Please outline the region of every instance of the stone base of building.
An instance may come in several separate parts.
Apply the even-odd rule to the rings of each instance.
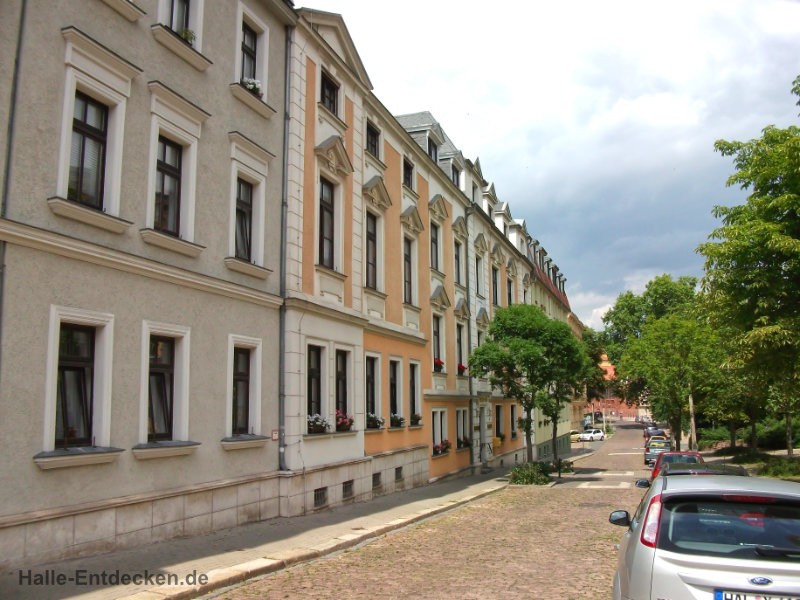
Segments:
[[[293,517],[358,501],[368,501],[377,496],[428,484],[428,447],[418,446],[299,471],[273,472],[158,492],[121,497],[85,504],[0,517],[0,568],[37,564],[50,561],[85,556],[150,544],[175,538],[199,535],[278,517]]]

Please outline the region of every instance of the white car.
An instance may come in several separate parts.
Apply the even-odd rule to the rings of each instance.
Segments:
[[[746,600],[767,599],[800,600],[800,484],[773,479],[735,475],[686,475],[656,476],[633,516],[623,509],[610,514],[610,522],[627,528],[619,545],[618,567],[613,582],[613,600],[690,599],[737,599]]]
[[[599,429],[590,429],[583,432],[579,435],[578,441],[592,441],[603,440],[605,439],[605,435],[603,431]]]

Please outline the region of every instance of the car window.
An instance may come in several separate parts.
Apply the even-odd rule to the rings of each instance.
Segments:
[[[700,459],[696,456],[690,455],[663,455],[659,458],[661,458],[662,462],[667,462],[672,463],[676,462],[691,463],[698,463]]]
[[[658,448],[668,448],[669,446],[669,442],[662,440],[654,440],[649,444],[649,448],[653,449]]]
[[[725,556],[757,560],[775,560],[800,562],[800,504],[751,502],[746,498],[734,501],[708,499],[668,502],[663,506],[658,544],[658,548],[686,554],[698,554],[710,556]]]

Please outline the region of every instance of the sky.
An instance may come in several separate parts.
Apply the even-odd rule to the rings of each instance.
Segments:
[[[567,279],[566,289],[572,310],[585,325],[602,330],[602,315],[627,289],[640,294],[648,281],[662,274],[703,276],[703,259],[695,250],[720,223],[712,215],[713,206],[744,204],[748,192],[725,184],[734,169],[733,160],[714,151],[715,139],[744,141],[759,137],[764,126],[786,127],[798,123],[797,98],[791,95],[792,82],[800,73],[800,2],[783,0],[622,1],[512,0],[497,4],[483,0],[406,0],[390,3],[361,0],[311,0],[304,6],[342,15],[378,98],[395,115],[429,110],[467,159],[480,158],[484,178],[493,183],[500,201],[508,202],[513,218],[525,220],[528,232],[541,243]]]

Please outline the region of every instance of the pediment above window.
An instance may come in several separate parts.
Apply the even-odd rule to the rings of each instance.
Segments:
[[[486,328],[489,323],[489,319],[488,314],[485,308],[481,308],[478,313],[476,320],[477,323],[480,328]]]
[[[416,206],[410,206],[402,213],[400,219],[406,231],[407,231],[415,236],[419,234],[424,229],[423,224]]]
[[[362,191],[363,195],[372,206],[380,211],[384,211],[392,205],[388,191],[382,178],[376,175],[368,182],[363,186]]]
[[[442,195],[440,194],[435,194],[429,203],[429,208],[431,219],[440,223],[444,222],[448,215],[446,204]]]
[[[495,264],[499,266],[503,264],[505,259],[502,249],[499,243],[496,243],[492,249],[491,254],[492,260]]]
[[[481,254],[481,255],[486,253],[488,249],[488,245],[484,236],[483,233],[479,233],[475,239],[474,246],[476,253]]]
[[[456,303],[454,311],[456,318],[466,320],[470,318],[470,312],[465,298],[459,298]]]
[[[451,303],[442,285],[438,285],[431,296],[430,301],[433,308],[443,311],[450,307]]]
[[[517,270],[515,261],[511,258],[509,258],[509,259],[506,266],[506,272],[508,276],[512,276],[513,277],[517,275]]]
[[[354,169],[345,149],[341,136],[332,136],[315,147],[314,151],[319,160],[321,165],[329,171],[339,176],[346,176],[352,173]]]
[[[530,285],[530,275],[529,273],[525,273],[522,280],[524,286],[526,286]]]
[[[452,228],[454,236],[461,241],[465,240],[468,236],[468,232],[466,224],[466,221],[463,216],[459,216],[453,223]]]

